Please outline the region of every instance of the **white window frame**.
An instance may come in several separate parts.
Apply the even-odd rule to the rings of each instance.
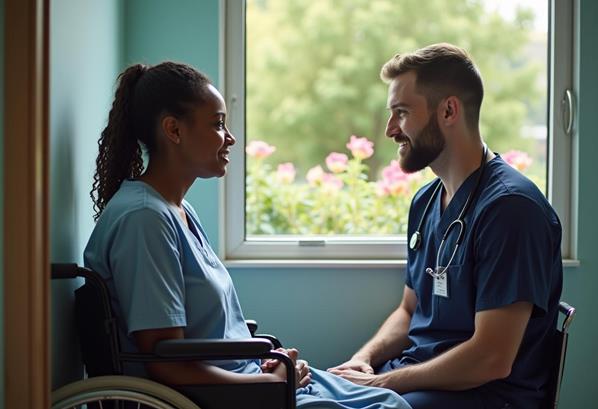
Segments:
[[[247,265],[296,263],[307,264],[369,265],[393,267],[406,265],[407,243],[406,237],[385,238],[378,236],[341,237],[337,236],[308,237],[294,236],[267,236],[249,241],[245,239],[245,151],[245,0],[220,0],[220,79],[228,110],[228,125],[237,140],[237,148],[232,150],[228,174],[223,180],[220,199],[224,210],[220,217],[220,254],[223,260],[229,264]],[[548,198],[559,214],[563,227],[562,253],[564,259],[574,259],[576,255],[575,233],[576,185],[572,145],[575,132],[565,133],[563,109],[570,106],[562,99],[568,89],[575,95],[573,88],[573,3],[569,0],[550,0],[550,14],[549,85],[548,129],[549,135],[548,158]],[[574,102],[571,116],[575,112]]]

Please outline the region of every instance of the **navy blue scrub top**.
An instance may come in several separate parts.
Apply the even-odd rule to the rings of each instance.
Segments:
[[[490,399],[498,397],[515,407],[534,408],[544,395],[551,360],[547,359],[554,335],[562,286],[561,227],[558,217],[544,196],[533,183],[497,156],[487,163],[477,194],[465,217],[465,237],[448,270],[448,298],[433,294],[433,278],[425,272],[427,267],[435,268],[437,251],[446,228],[457,217],[476,182],[477,171],[470,175],[460,187],[446,209],[442,212],[441,195],[437,194],[428,211],[421,230],[423,236],[421,248],[416,251],[409,249],[406,285],[415,291],[418,301],[409,330],[412,346],[403,353],[401,363],[413,363],[426,361],[454,346],[467,340],[473,335],[475,312],[503,307],[519,301],[533,303],[533,312],[509,378],[488,383],[481,388]],[[422,216],[425,206],[433,192],[436,182],[432,182],[421,189],[414,197],[409,215],[408,238],[414,232]],[[449,237],[440,264],[446,263],[452,252],[457,234],[455,229]]]

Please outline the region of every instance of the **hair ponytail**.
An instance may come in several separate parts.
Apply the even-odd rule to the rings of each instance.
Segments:
[[[160,115],[168,114],[183,118],[189,114],[195,105],[204,103],[209,94],[208,87],[209,81],[207,77],[188,65],[167,61],[151,67],[139,64],[129,67],[119,76],[118,85],[106,128],[102,132],[98,143],[99,149],[91,194],[95,212],[94,220],[97,220],[109,201],[117,191],[124,180],[140,176],[144,169],[141,146],[145,148],[150,157],[159,149],[156,128]]]
[[[138,177],[143,171],[142,151],[132,123],[132,106],[135,87],[142,75],[149,69],[145,65],[137,64],[130,67],[120,74],[113,104],[109,114],[108,123],[102,133],[98,142],[99,148],[93,185],[90,195],[94,203],[94,220],[97,220],[108,202],[119,188],[124,179]]]

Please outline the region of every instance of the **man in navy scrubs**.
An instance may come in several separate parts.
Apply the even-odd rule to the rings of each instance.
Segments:
[[[449,44],[435,44],[408,54],[395,56],[382,67],[381,78],[389,84],[388,105],[390,112],[386,134],[397,143],[400,165],[405,172],[414,172],[430,166],[438,179],[421,188],[415,196],[410,209],[408,230],[409,244],[406,280],[401,303],[372,338],[349,361],[329,370],[357,383],[390,388],[400,393],[415,408],[538,408],[545,397],[552,356],[550,352],[555,328],[562,285],[561,226],[556,213],[535,185],[486,147],[479,132],[479,115],[483,94],[483,85],[479,72],[465,51]]]

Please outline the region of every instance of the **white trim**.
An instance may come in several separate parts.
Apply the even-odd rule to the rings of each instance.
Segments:
[[[237,260],[227,261],[224,263],[227,268],[241,269],[262,268],[282,268],[286,270],[290,268],[309,268],[328,269],[341,268],[345,269],[349,268],[356,269],[394,269],[398,271],[405,271],[407,264],[406,260],[386,260],[382,259],[378,260],[280,260],[264,259],[262,260]],[[580,260],[566,259],[563,262],[563,268],[576,268],[580,266]]]
[[[576,172],[572,172],[573,166],[576,162],[573,158],[572,146],[575,135],[575,121],[573,131],[569,136],[564,132],[563,109],[563,97],[567,89],[572,90],[574,98],[577,93],[573,84],[573,8],[570,0],[551,0],[550,27],[550,58],[549,65],[550,69],[549,104],[549,117],[548,178],[548,196],[549,200],[559,215],[563,228],[562,251],[564,257],[575,259],[577,254],[575,235],[576,229],[574,221],[576,220],[576,190],[571,187],[576,186]],[[575,100],[574,102],[573,116],[575,112]]]
[[[346,266],[346,262],[353,265],[404,265],[407,253],[406,238],[355,237],[348,239],[338,237],[302,237],[274,236],[246,240],[245,223],[245,193],[244,188],[245,168],[245,118],[245,86],[244,82],[245,54],[245,0],[221,0],[221,51],[224,74],[221,83],[228,109],[229,127],[237,139],[237,147],[232,151],[229,172],[223,183],[222,196],[225,211],[221,218],[221,230],[219,252],[222,259],[230,266],[248,265],[254,266],[299,264],[313,266]],[[567,260],[564,266],[576,266],[576,207],[577,179],[572,147],[574,141],[563,132],[560,110],[560,101],[565,89],[572,89],[575,96],[572,79],[573,21],[573,6],[570,0],[549,0],[551,9],[550,58],[548,125],[550,133],[548,151],[548,197],[559,215],[563,226],[562,254]],[[265,264],[265,260],[275,260]]]

